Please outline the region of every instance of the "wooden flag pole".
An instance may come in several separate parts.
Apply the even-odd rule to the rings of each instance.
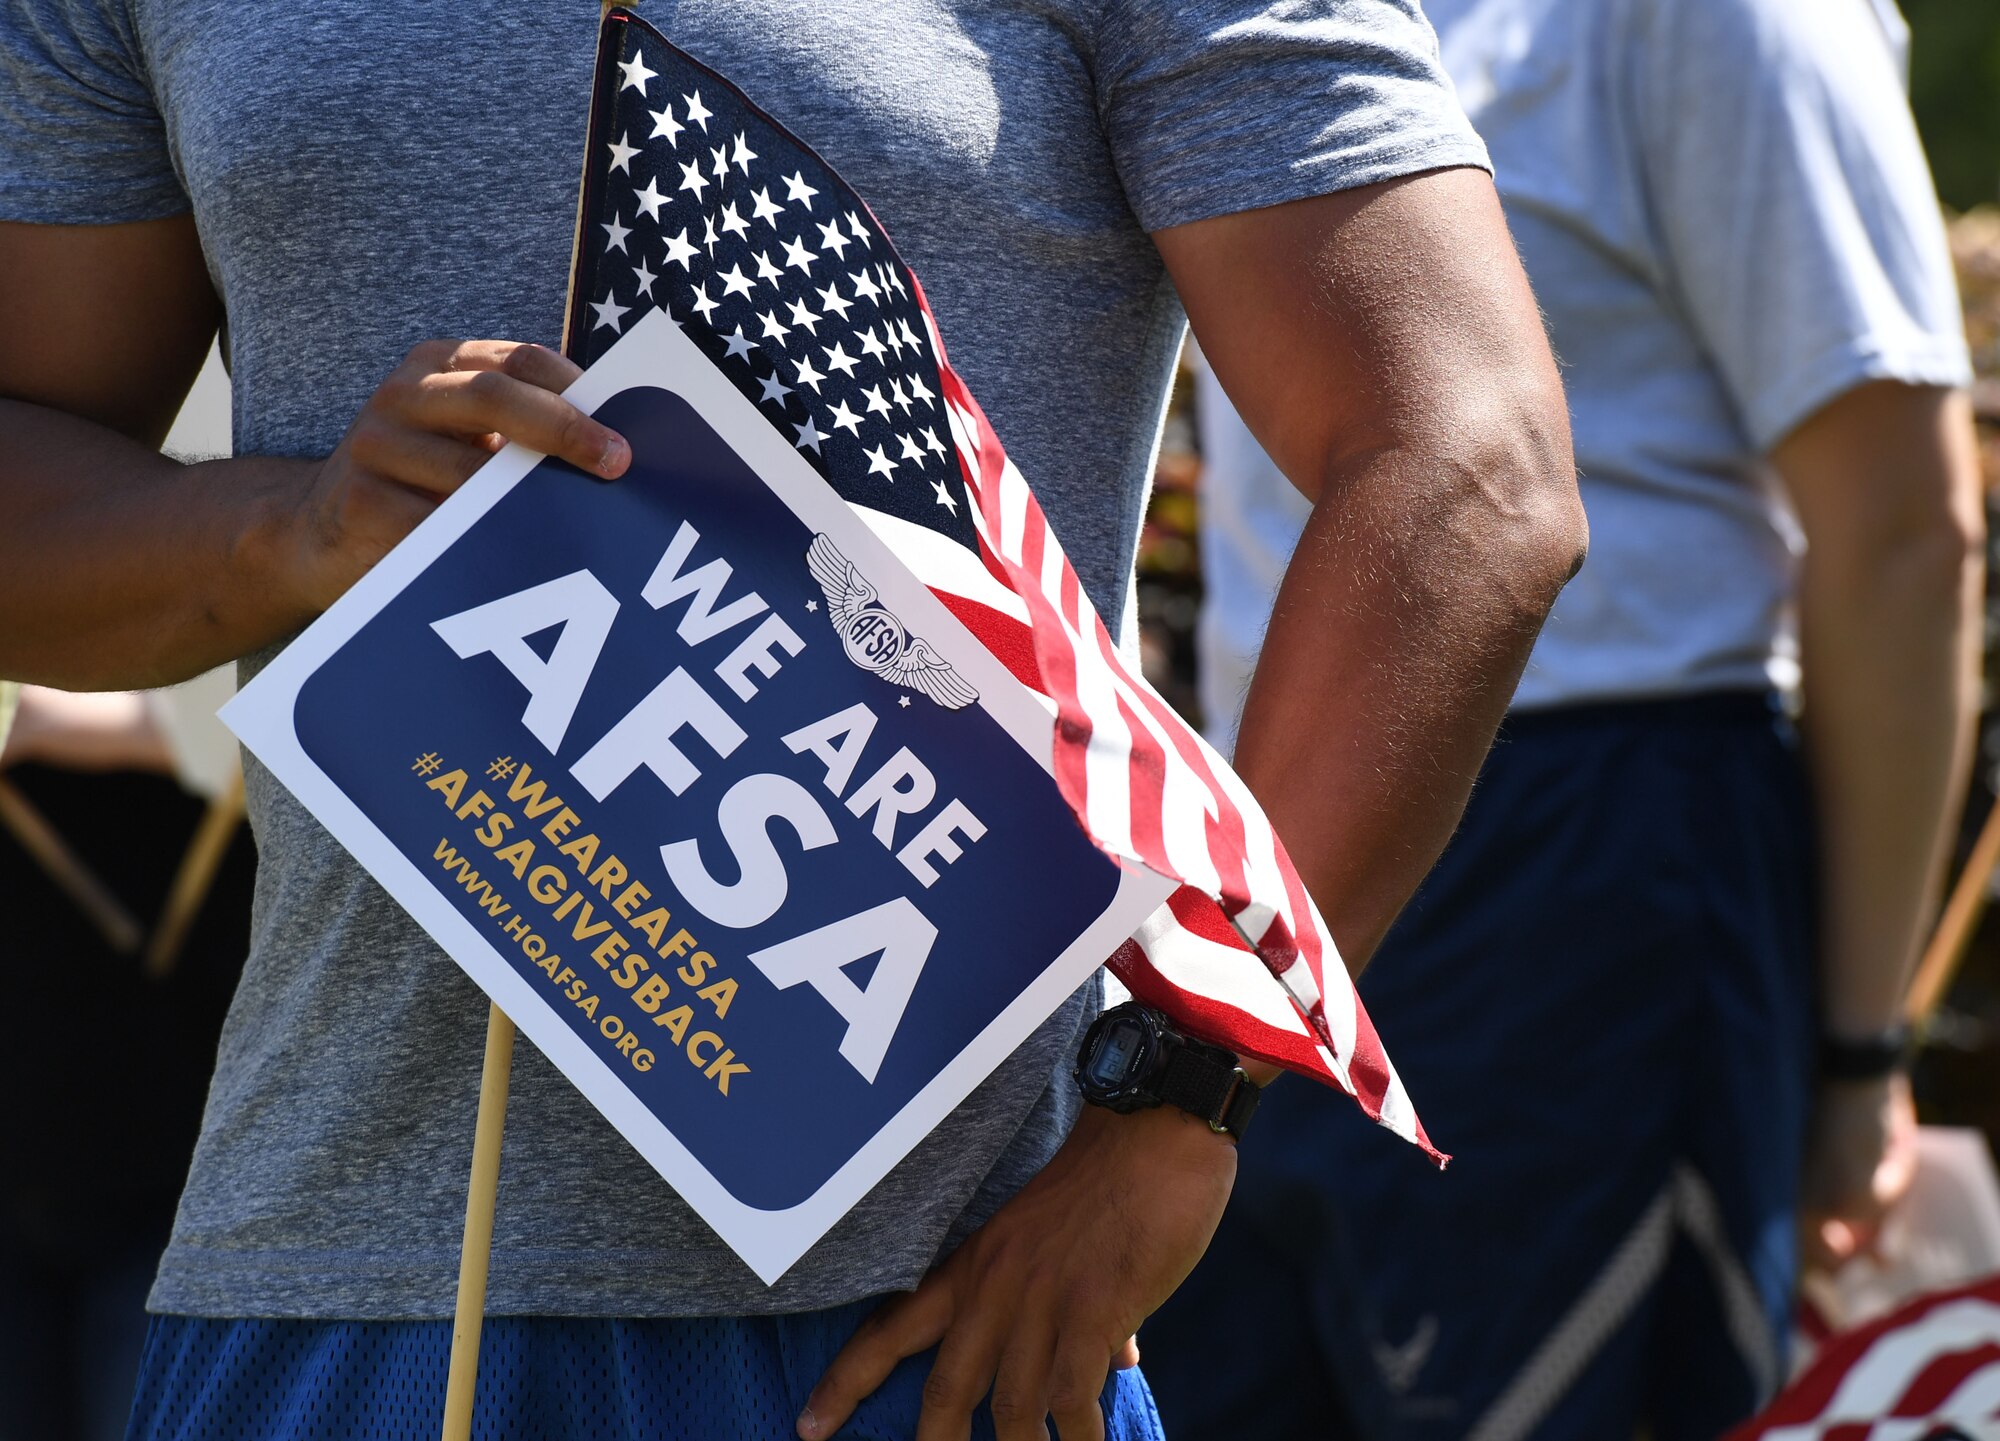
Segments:
[[[1996,804],[1985,820],[1966,865],[1953,888],[1937,928],[1922,957],[1906,1000],[1905,1017],[1920,1030],[1940,1005],[1960,965],[1988,901],[1990,881],[2000,862],[2000,804]]]
[[[479,1349],[489,1268],[500,1156],[516,1028],[496,1004],[490,1006],[464,1229],[442,1435],[443,1441],[469,1441],[474,1406]],[[566,288],[562,342],[564,353],[569,354],[576,297],[576,276],[583,232],[586,180],[589,167],[589,122],[596,109],[596,82],[594,66],[591,108],[586,117],[586,145],[574,219],[569,283]],[[600,50],[603,23],[619,0],[599,0]]]
[[[170,976],[245,815],[244,781],[239,771],[222,794],[210,802],[197,825],[173,881],[163,912],[147,945],[144,961],[145,974],[156,981]]]
[[[442,1433],[443,1441],[469,1441],[471,1426],[493,1230],[498,1177],[515,1035],[514,1025],[496,1004],[490,1006],[468,1191]]]

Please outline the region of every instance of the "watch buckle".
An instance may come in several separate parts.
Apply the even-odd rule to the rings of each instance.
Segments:
[[[1216,1115],[1207,1119],[1207,1125],[1213,1133],[1227,1135],[1231,1133],[1225,1122],[1244,1086],[1250,1084],[1250,1079],[1242,1067],[1238,1066],[1234,1070],[1229,1089],[1217,1109]]]

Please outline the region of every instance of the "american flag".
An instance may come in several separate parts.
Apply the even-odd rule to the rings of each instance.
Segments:
[[[1349,1091],[1372,1117],[1419,1145],[1440,1163],[1354,991],[1334,944],[1262,810],[1232,770],[1148,685],[1101,624],[1029,487],[949,363],[925,294],[868,206],[811,150],[735,88],[625,9],[610,9],[600,35],[565,353],[588,366],[646,311],[660,307],[990,651],[1049,705],[1057,782],[1078,820],[1101,849],[1183,883],[1167,904],[1107,962],[1135,997],[1161,1008],[1192,1033]]]
[[[1973,1286],[1924,1296],[1876,1322],[1831,1339],[1817,1352],[1811,1365],[1757,1419],[1732,1433],[1725,1441],[2000,1441],[2000,1277]]]

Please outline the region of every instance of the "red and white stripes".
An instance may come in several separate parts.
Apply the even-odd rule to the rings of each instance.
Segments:
[[[2000,1278],[1969,1287],[1923,1297],[1885,1318],[1826,1343],[1803,1374],[1757,1419],[1731,1434],[1727,1441],[1945,1441],[1948,1437],[1989,1441],[2000,1436]]]
[[[1120,652],[1084,592],[1024,477],[1007,456],[970,391],[951,368],[926,299],[916,288],[938,360],[947,417],[967,484],[980,550],[977,557],[945,538],[898,549],[917,574],[1020,679],[1053,704],[1053,766],[1062,793],[1088,834],[1107,853],[1183,883],[1168,903],[1110,960],[1110,966],[1136,997],[1157,1005],[1206,1039],[1348,1090],[1370,1116],[1444,1161],[1432,1146],[1361,1005],[1330,934],[1261,808],[1227,763],[1164,702]]]

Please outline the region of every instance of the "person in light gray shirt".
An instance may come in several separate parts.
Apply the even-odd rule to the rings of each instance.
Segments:
[[[1085,0],[794,5],[783,0],[661,0],[644,15],[823,155],[870,203],[923,283],[956,364],[1026,474],[1102,616],[1129,614],[1133,550],[1184,307],[1225,373],[1251,393],[1285,383],[1266,435],[1323,502],[1328,551],[1298,571],[1342,620],[1298,627],[1246,780],[1260,795],[1350,957],[1365,955],[1447,837],[1537,626],[1579,557],[1582,535],[1557,377],[1486,173],[1415,0]],[[629,461],[625,442],[556,399],[576,371],[546,348],[560,338],[597,3],[243,6],[204,0],[16,0],[0,22],[0,674],[80,687],[154,685],[238,656],[251,674],[508,437],[614,479]],[[1234,1147],[1185,1115],[1081,1109],[1071,1066],[1100,989],[1073,997],[773,1288],[765,1288],[540,1056],[517,1060],[494,1235],[486,1375],[526,1377],[480,1414],[497,1435],[829,1435],[943,1433],[997,1420],[1003,1436],[1149,1435],[1156,1427],[1128,1339],[1199,1253],[1228,1192]],[[269,774],[251,765],[247,792],[262,857],[252,954],[224,1038],[199,1148],[160,1277],[133,1435],[274,1436],[325,1404],[377,1437],[436,1435],[485,1007],[468,982]],[[222,323],[234,381],[234,458],[187,466],[149,452]],[[1347,795],[1336,817],[1286,804],[1298,776]],[[881,1325],[856,1329],[881,1298],[902,1291]],[[1383,536],[1415,538],[1356,565]]]
[[[1315,1377],[1343,1394],[1359,1434],[1382,1438],[1712,1438],[1752,1411],[1782,1378],[1798,1252],[1835,1265],[1863,1246],[1911,1170],[1912,1117],[1900,1007],[1955,829],[1976,715],[1982,515],[1967,405],[1968,360],[1938,206],[1900,82],[1903,24],[1884,0],[1427,0],[1451,77],[1492,152],[1504,205],[1564,366],[1593,553],[1540,638],[1464,824],[1361,986],[1432,1126],[1461,1152],[1444,1185],[1432,1185],[1298,1090],[1274,1092],[1265,1116],[1286,1142],[1248,1151],[1237,1204],[1202,1269],[1147,1331],[1163,1407],[1185,1437],[1310,1434],[1281,1378]],[[1201,379],[1208,724],[1224,746],[1302,516],[1226,401],[1241,391],[1219,370]],[[1205,1319],[1221,1308],[1263,1316],[1254,1352],[1217,1351]]]

